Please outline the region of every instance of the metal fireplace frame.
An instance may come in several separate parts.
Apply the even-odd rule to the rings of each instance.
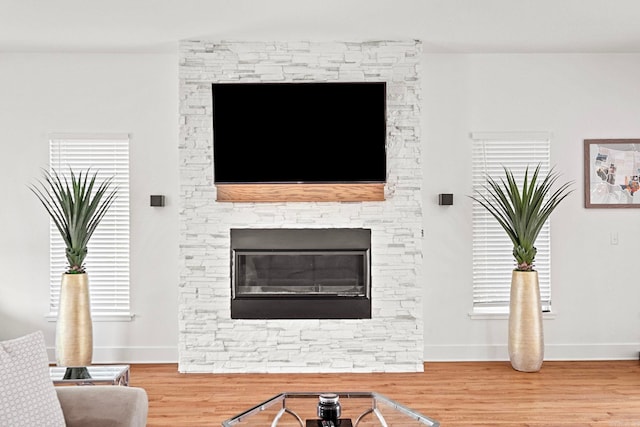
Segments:
[[[231,245],[231,319],[371,319],[371,230],[360,228],[327,228],[323,229],[230,229]],[[240,253],[248,251],[271,251],[275,253],[289,251],[329,251],[338,253],[342,251],[349,252],[356,250],[365,251],[365,296],[341,295],[259,295],[237,295],[236,290],[236,250]]]

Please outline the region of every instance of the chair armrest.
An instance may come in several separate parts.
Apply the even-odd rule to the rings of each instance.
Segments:
[[[144,389],[135,387],[104,385],[86,386],[61,386],[55,387],[63,412],[67,427],[145,427],[148,413],[148,397]]]

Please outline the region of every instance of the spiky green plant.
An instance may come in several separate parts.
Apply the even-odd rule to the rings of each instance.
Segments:
[[[532,271],[537,250],[534,245],[540,231],[553,211],[573,190],[571,181],[563,184],[552,192],[552,188],[560,175],[552,170],[539,182],[540,165],[538,165],[529,180],[529,167],[526,168],[521,190],[509,168],[503,167],[506,176],[498,181],[487,175],[486,182],[482,187],[486,192],[477,191],[477,196],[470,197],[479,203],[497,220],[499,224],[506,232],[513,244],[513,255],[517,263],[516,270],[521,271]]]
[[[39,181],[39,185],[30,186],[31,191],[36,195],[50,216],[66,245],[66,257],[69,264],[66,273],[71,274],[85,273],[84,261],[88,251],[87,246],[92,235],[115,199],[118,188],[111,188],[113,178],[108,178],[96,185],[97,171],[90,176],[89,170],[81,171],[76,174],[70,169],[70,180],[54,171],[43,171],[43,180]]]

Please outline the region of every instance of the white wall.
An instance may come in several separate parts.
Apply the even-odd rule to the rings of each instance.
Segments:
[[[423,79],[425,107],[423,112],[424,148],[425,288],[425,360],[506,359],[507,320],[472,320],[468,315],[471,309],[470,193],[470,131],[549,131],[553,133],[552,162],[567,180],[576,180],[576,192],[552,214],[552,293],[554,318],[545,320],[546,359],[637,358],[640,347],[640,289],[635,261],[640,233],[639,211],[632,209],[585,209],[583,197],[583,138],[640,138],[640,55],[559,55],[425,55]],[[436,197],[439,192],[454,192],[454,207],[437,206]],[[619,233],[619,245],[610,245],[610,233]]]
[[[177,208],[178,204],[177,143],[177,55],[13,54],[1,54],[0,59],[0,177],[2,181],[0,217],[0,270],[5,273],[0,288],[0,339],[8,339],[39,329],[44,331],[48,347],[53,348],[55,323],[45,320],[48,308],[48,216],[27,186],[41,176],[40,168],[46,168],[48,160],[48,132],[129,132],[131,136],[131,279],[132,309],[136,316],[132,322],[94,322],[94,362],[141,361],[175,361],[177,357]],[[167,206],[163,208],[149,208],[149,194],[166,194]]]
[[[470,142],[467,134],[472,131],[537,130],[553,131],[552,160],[567,179],[576,179],[576,191],[552,216],[552,279],[555,319],[545,321],[546,359],[635,358],[640,347],[640,288],[636,278],[635,255],[640,235],[639,210],[583,209],[582,189],[582,140],[586,138],[640,138],[640,55],[423,55],[423,105],[424,224],[425,360],[506,359],[506,320],[473,320],[468,317],[471,307],[470,184]],[[130,323],[100,323],[96,325],[96,355],[115,356],[105,361],[177,361],[177,302],[178,254],[177,55],[8,55],[0,54],[0,176],[5,183],[0,188],[0,269],[5,273],[0,289],[0,340],[39,329],[45,330],[47,344],[52,348],[54,323],[47,322],[48,234],[46,215],[26,187],[47,163],[47,132],[127,131],[132,133],[132,305],[137,317]],[[148,195],[167,194],[166,208],[149,208]],[[454,192],[454,206],[437,206],[437,193]],[[613,247],[609,242],[610,232],[619,233],[619,244]]]

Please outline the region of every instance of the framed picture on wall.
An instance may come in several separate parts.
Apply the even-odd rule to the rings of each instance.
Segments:
[[[584,144],[584,184],[585,208],[640,208],[640,139],[585,139]]]

